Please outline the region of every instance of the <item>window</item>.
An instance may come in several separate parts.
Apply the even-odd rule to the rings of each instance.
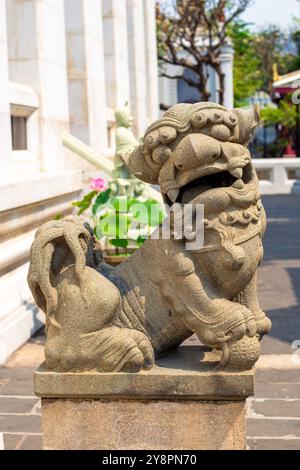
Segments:
[[[202,101],[201,95],[197,89],[188,85],[183,79],[179,79],[177,83],[178,101],[180,103],[196,103]],[[189,69],[185,69],[183,75],[187,78],[196,81],[198,80],[196,75],[193,71]]]
[[[29,87],[25,85],[12,82],[9,82],[9,94],[10,108],[12,153],[11,154],[11,171],[17,174],[30,174],[40,171],[40,129],[39,125],[40,117],[38,110],[39,106],[39,98],[35,91]]]
[[[15,151],[26,150],[28,149],[27,134],[27,118],[25,117],[11,115],[11,123],[12,145],[12,149]]]

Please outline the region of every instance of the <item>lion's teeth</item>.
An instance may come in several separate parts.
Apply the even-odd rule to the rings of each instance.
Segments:
[[[168,191],[167,195],[172,202],[175,203],[179,195],[179,192],[181,192],[177,189],[173,190]]]
[[[235,168],[237,169],[229,170],[230,172],[235,178],[240,179],[242,178],[243,174],[243,169],[241,168]]]
[[[241,180],[243,179],[238,179],[232,186],[233,188],[238,189],[243,189],[245,185],[243,181]]]

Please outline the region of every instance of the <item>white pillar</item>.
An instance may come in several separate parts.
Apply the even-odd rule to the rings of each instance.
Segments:
[[[228,44],[228,45],[224,46],[220,55],[219,59],[222,66],[223,73],[225,74],[224,106],[230,109],[234,108],[234,90],[233,73],[233,69],[234,51],[232,45]]]
[[[10,115],[10,111],[8,89],[8,65],[7,42],[6,17],[6,11],[5,0],[0,0],[0,158],[1,172],[0,180],[8,174],[11,160],[11,136]]]
[[[107,148],[106,99],[105,94],[104,53],[103,43],[101,0],[65,0],[65,14],[67,49],[68,79],[70,122],[70,132],[99,152],[106,152]]]
[[[144,20],[145,16],[144,9],[144,2],[140,0],[127,0],[127,17],[128,39],[129,63],[130,89],[130,101],[133,118],[133,129],[137,135],[142,135],[146,129],[148,124],[147,115],[147,111],[148,99],[147,95],[146,58],[146,46],[144,26]]]
[[[106,95],[108,107],[115,109],[122,107],[128,102],[130,97],[129,88],[129,77],[128,56],[127,33],[126,0],[102,0],[103,29],[105,61]]]
[[[158,73],[157,41],[156,33],[155,0],[144,0],[145,33],[146,51],[146,68],[147,90],[147,103],[148,125],[158,118],[159,112],[159,96]]]
[[[38,93],[40,98],[39,109],[41,169],[45,171],[63,168],[64,164],[64,150],[62,144],[62,136],[69,128],[67,77],[66,58],[64,12],[64,0],[7,0],[7,6],[9,49],[9,72],[11,80],[31,86]]]

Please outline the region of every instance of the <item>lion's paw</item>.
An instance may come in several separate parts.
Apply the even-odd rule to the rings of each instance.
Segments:
[[[89,361],[93,361],[95,368],[105,372],[117,372],[121,371],[134,372],[138,372],[143,369],[150,369],[154,363],[154,352],[151,343],[145,334],[137,330],[117,327],[113,326],[89,335],[85,335],[84,342],[84,347],[85,355]]]
[[[258,310],[260,311],[254,313],[255,317],[256,325],[257,329],[257,333],[261,339],[262,337],[270,332],[272,327],[272,323],[271,321],[262,310]]]
[[[96,369],[102,372],[117,372],[122,371],[133,372],[137,372],[143,369],[150,369],[154,363],[154,352],[151,343],[145,334],[139,331],[112,326],[99,331],[81,335],[75,338],[71,338],[63,336],[59,336],[47,340],[45,352],[46,354],[46,364],[49,369],[61,369],[65,371],[78,371]]]

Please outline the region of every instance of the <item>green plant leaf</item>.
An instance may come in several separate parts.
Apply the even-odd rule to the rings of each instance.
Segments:
[[[110,197],[111,191],[110,187],[109,189],[106,190],[98,194],[98,195],[93,205],[92,210],[93,215],[97,215],[96,214],[100,207],[108,202]]]
[[[98,191],[92,191],[84,196],[82,200],[76,201],[72,203],[73,205],[74,206],[79,208],[78,215],[80,215],[87,210],[90,206],[92,202],[92,199],[96,196],[97,192]]]
[[[131,205],[130,209],[135,220],[142,224],[147,225],[151,227],[155,227],[161,223],[164,218],[164,214],[160,207],[160,205],[157,201],[153,199],[148,200],[143,202],[136,200],[135,204]]]
[[[133,197],[134,198],[129,198],[128,201],[128,207],[129,211],[131,207],[132,206],[136,204],[142,204],[143,202],[138,199]]]
[[[128,244],[129,243],[127,239],[122,239],[116,238],[118,239],[113,239],[109,240],[109,243],[113,246],[123,248],[127,248]]]
[[[131,223],[130,217],[126,214],[117,213],[113,210],[108,212],[101,217],[98,222],[96,230],[98,237],[104,236],[112,238],[126,238],[128,233],[129,228]]]
[[[162,223],[163,220],[165,215],[164,214],[160,207],[160,205],[157,201],[153,200],[149,200],[145,203],[148,209],[149,219],[148,225],[151,227],[155,227]]]
[[[139,247],[142,246],[147,239],[146,237],[141,237],[141,236],[137,238],[136,242]]]
[[[130,216],[129,218],[128,214],[124,214],[118,213],[116,218],[117,226],[116,224],[117,232],[117,238],[126,238],[128,233],[129,228],[131,223]]]
[[[112,200],[112,204],[116,211],[116,212],[125,213],[128,211],[129,205],[129,198],[128,200],[126,196],[117,196]]]
[[[144,202],[136,200],[136,202],[132,204],[131,205],[130,210],[134,219],[144,225],[148,225],[149,218],[148,209],[146,202]]]

